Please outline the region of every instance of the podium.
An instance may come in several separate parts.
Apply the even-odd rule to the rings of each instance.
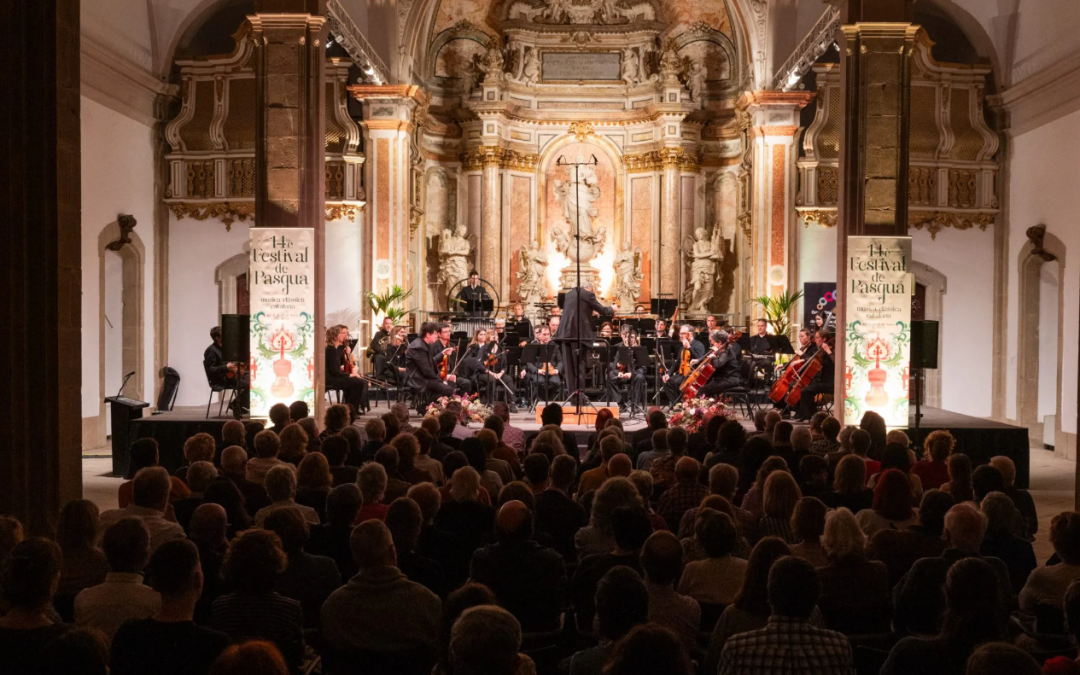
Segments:
[[[149,406],[149,403],[121,396],[105,397],[104,402],[111,404],[112,452],[112,476],[126,476],[131,441],[129,437],[129,423],[133,420],[141,418],[143,409]]]

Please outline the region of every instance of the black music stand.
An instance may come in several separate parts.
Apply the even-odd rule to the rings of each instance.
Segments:
[[[663,299],[655,298],[650,300],[650,312],[656,316],[664,318],[673,316],[678,304],[678,299]]]

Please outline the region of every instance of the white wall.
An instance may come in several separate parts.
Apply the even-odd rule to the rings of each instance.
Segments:
[[[1076,132],[1080,121],[1080,112],[1076,112],[1013,138],[1012,144],[1012,164],[1010,172],[1009,290],[1009,324],[1006,414],[1011,419],[1016,419],[1016,376],[1018,329],[1029,329],[1018,325],[1018,267],[1020,251],[1027,241],[1025,231],[1033,225],[1046,224],[1048,233],[1061,241],[1066,251],[1060,286],[1063,292],[1062,343],[1064,348],[1060,377],[1063,384],[1061,429],[1076,434],[1077,398],[1077,346],[1080,341],[1080,314],[1076,311],[1080,303],[1080,185],[1080,135]],[[1040,359],[1052,358],[1057,369],[1056,354],[1050,355],[1040,354]]]
[[[358,324],[358,320],[365,319],[370,321],[366,300],[361,297],[362,284],[361,265],[363,250],[360,221],[363,217],[361,213],[355,220],[340,220],[326,223],[325,313],[327,325],[345,324],[355,336],[356,330],[369,337],[375,330],[370,324]]]
[[[98,237],[107,224],[116,221],[118,214],[132,214],[138,222],[134,232],[145,247],[143,305],[144,362],[141,369],[144,395],[152,404],[155,396],[153,367],[154,351],[153,290],[153,157],[150,128],[98,104],[84,96],[81,100],[81,124],[82,146],[81,164],[82,212],[82,409],[83,417],[98,416],[101,398],[116,392],[101,392],[99,384],[99,330],[101,258],[98,249]]]
[[[205,405],[210,394],[202,365],[202,354],[210,344],[209,330],[220,322],[219,291],[215,277],[215,269],[228,259],[244,252],[243,248],[249,237],[248,223],[234,222],[228,232],[221,221],[214,219],[199,221],[188,218],[177,220],[170,214],[169,265],[169,365],[179,372],[181,381],[175,406],[192,406]]]
[[[837,228],[824,228],[815,224],[804,227],[800,218],[797,227],[798,247],[799,255],[797,288],[802,289],[804,284],[810,282],[836,282],[837,247]]]
[[[105,392],[112,396],[120,387],[123,381],[123,314],[123,260],[118,252],[106,251],[104,255],[105,289],[104,315],[105,323]]]
[[[1057,263],[1047,263],[1040,267],[1040,310],[1038,331],[1040,360],[1039,365],[1039,386],[1038,415],[1040,422],[1045,416],[1056,414],[1058,378],[1057,364],[1059,317],[1060,271]]]

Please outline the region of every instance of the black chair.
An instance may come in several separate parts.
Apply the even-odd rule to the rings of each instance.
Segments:
[[[159,412],[172,410],[178,393],[178,389],[181,379],[179,373],[174,368],[168,367],[163,368],[163,383],[161,391],[159,395],[156,407]]]
[[[334,393],[336,397],[336,403],[340,404],[341,402],[342,390],[339,388],[335,388],[328,385],[325,388],[324,398],[325,397],[328,403],[334,403],[335,401],[331,399],[330,393]]]
[[[701,613],[699,631],[711,634],[728,605],[721,603],[711,603],[699,602]]]
[[[857,675],[878,675],[889,656],[890,651],[876,649],[864,646],[858,646],[854,649],[853,656],[854,665]]]
[[[231,404],[236,395],[236,388],[232,386],[220,384],[210,384],[210,394],[205,417],[208,419],[214,394],[216,393],[220,394],[219,401],[219,411],[216,417],[221,417],[226,406]],[[225,392],[229,392],[227,402]]]
[[[723,395],[729,399],[733,405],[737,406],[741,404],[744,408],[748,419],[752,418],[753,414],[750,400],[752,391],[753,363],[752,359],[742,359],[740,362],[740,374],[741,384],[735,387],[728,389]]]

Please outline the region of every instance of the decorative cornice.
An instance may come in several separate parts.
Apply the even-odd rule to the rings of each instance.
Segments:
[[[328,221],[334,221],[346,219],[351,220],[358,216],[362,212],[363,204],[326,204],[326,214],[325,219]]]
[[[497,146],[480,146],[461,153],[460,158],[463,171],[476,171],[488,168],[502,168],[518,170],[534,170],[539,161],[539,155],[534,153],[524,153]]]
[[[660,151],[653,150],[642,153],[634,154],[625,154],[622,158],[628,173],[643,173],[657,171],[663,169],[663,163]]]
[[[788,92],[771,90],[745,91],[736,102],[736,110],[745,110],[751,107],[786,106],[794,106],[797,111],[806,106],[815,96],[816,92]]]
[[[594,135],[594,129],[592,123],[586,122],[572,122],[567,133],[574,135],[578,142],[583,142],[587,136]]]
[[[750,132],[752,138],[766,137],[769,136],[794,137],[798,132],[800,127],[793,125],[780,125],[778,126],[767,126],[751,127]]]
[[[419,85],[390,85],[356,84],[347,86],[348,91],[354,99],[363,101],[368,99],[377,100],[383,100],[406,99],[414,101],[421,106],[426,106],[430,100],[427,94]]]
[[[908,226],[921,230],[925,225],[932,239],[936,239],[936,235],[943,227],[950,227],[957,230],[966,230],[977,226],[981,230],[985,231],[988,225],[992,225],[997,214],[991,213],[965,213],[941,211],[922,211],[910,210],[908,217]]]
[[[507,150],[504,155],[502,166],[509,169],[527,171],[534,170],[539,162],[539,155],[535,153],[524,153],[512,150]]]
[[[1071,55],[1005,89],[1001,95],[1001,100],[1009,113],[1009,126],[1007,130],[1010,136],[1015,137],[1080,109],[1080,51]]]
[[[169,202],[168,207],[179,221],[188,216],[200,222],[209,218],[220,219],[225,226],[227,231],[231,231],[231,225],[237,221],[246,222],[249,218],[254,221],[255,205],[253,201],[197,202]],[[325,207],[325,221],[333,221],[354,218],[360,214],[365,204],[360,203],[327,203]]]
[[[94,101],[147,126],[151,126],[161,118],[160,114],[167,106],[155,106],[158,96],[177,96],[180,87],[161,82],[145,69],[118,55],[108,48],[84,34],[80,37],[80,68],[81,92]]]

